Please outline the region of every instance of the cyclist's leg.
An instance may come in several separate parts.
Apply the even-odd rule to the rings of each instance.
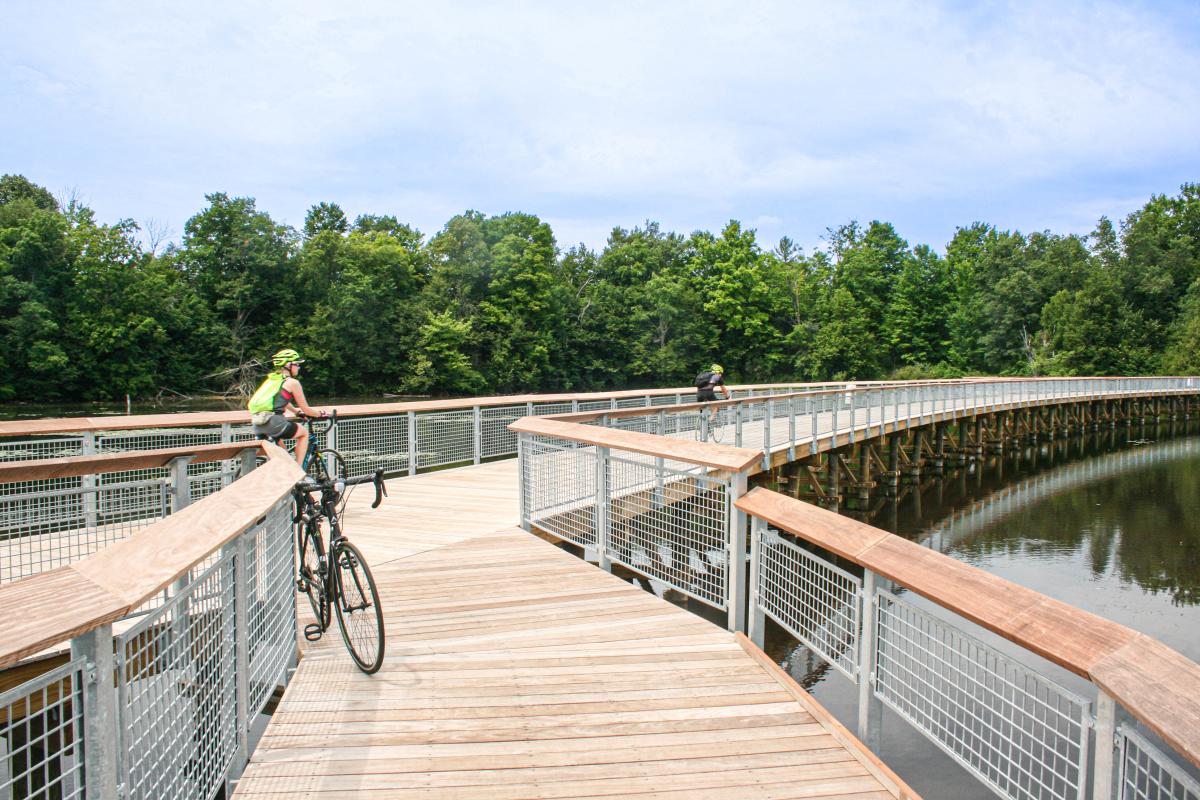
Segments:
[[[293,423],[296,427],[295,436],[295,449],[294,453],[298,464],[303,468],[307,467],[308,462],[310,455],[309,451],[310,445],[309,431],[306,426],[303,426]]]

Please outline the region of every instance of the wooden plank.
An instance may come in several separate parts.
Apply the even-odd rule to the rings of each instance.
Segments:
[[[879,779],[893,796],[905,800],[919,797],[912,789],[854,736],[814,698],[800,687],[789,674],[781,668],[743,634],[738,633],[735,638],[751,657],[821,724],[825,727],[833,738],[840,744],[874,776]]]

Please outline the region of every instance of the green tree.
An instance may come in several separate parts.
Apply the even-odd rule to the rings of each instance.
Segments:
[[[469,394],[480,391],[484,384],[483,376],[473,367],[466,351],[471,339],[471,322],[467,320],[455,320],[448,310],[437,314],[430,312],[420,329],[416,346],[412,353],[410,363],[399,384],[399,391],[408,393]]]
[[[232,198],[222,192],[205,196],[210,206],[186,221],[182,246],[175,263],[186,275],[199,296],[215,313],[216,322],[222,329],[221,357],[228,363],[243,364],[255,353],[264,353],[277,343],[275,332],[281,328],[283,320],[303,313],[303,309],[294,304],[296,289],[291,263],[295,245],[294,233],[257,210],[253,198]]]

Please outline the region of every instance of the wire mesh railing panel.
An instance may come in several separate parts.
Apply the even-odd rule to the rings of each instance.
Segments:
[[[527,414],[527,406],[523,404],[518,406],[489,407],[481,409],[481,457],[486,458],[514,454],[517,450],[517,433],[508,430],[508,425]]]
[[[114,542],[121,540],[169,513],[169,497],[166,486],[160,482],[131,486],[78,488],[0,497],[0,583],[9,582],[77,561]]]
[[[25,440],[12,440],[0,438],[0,462],[35,460],[79,456],[84,454],[83,436],[66,436],[41,437]]]
[[[264,523],[243,535],[246,545],[246,600],[248,664],[248,707],[245,721],[246,725],[263,708],[283,675],[296,647],[296,608],[293,589],[294,583],[292,509],[291,500],[283,500],[271,511]]]
[[[644,407],[648,405],[647,398],[644,396],[638,396],[634,397],[628,397],[617,399],[617,408],[622,409]]]
[[[533,407],[533,415],[540,416],[571,413],[573,405],[569,402],[557,402],[555,403],[535,403]]]
[[[127,791],[129,798],[208,798],[220,787],[237,749],[239,725],[236,684],[234,555],[227,553],[155,613],[149,614],[117,640],[118,697]]]
[[[672,405],[676,405],[679,401],[679,395],[656,395],[651,398],[651,406]]]
[[[474,412],[468,409],[455,411],[417,414],[415,418],[417,437],[417,468],[437,466],[474,461]]]
[[[585,401],[579,403],[579,410],[582,412],[603,410],[613,408],[611,400],[595,400],[593,401]]]
[[[1082,798],[1086,780],[1081,769],[1086,756],[1090,703],[943,621],[885,591],[877,591],[875,694],[955,759],[1000,794],[1018,800],[1049,800],[1053,798]]]
[[[727,607],[729,488],[726,482],[636,459],[611,456],[607,459],[608,509],[607,553],[610,559],[721,610]]]
[[[521,438],[522,504],[527,522],[581,547],[594,547],[596,543],[597,448],[544,437],[527,436]]]
[[[182,448],[221,443],[223,430],[219,427],[202,428],[154,429],[97,433],[96,440],[97,453],[107,453],[162,449]]]
[[[408,467],[409,453],[407,415],[338,418],[337,426],[337,449],[345,460],[348,477],[354,477],[371,474],[380,469],[389,475],[405,471]]]
[[[1200,783],[1142,736],[1127,726],[1122,726],[1119,735],[1119,800],[1200,800]]]
[[[837,567],[826,560],[782,538],[771,529],[762,535],[757,552],[758,568],[757,602],[762,611],[809,648],[852,680],[857,677],[862,586],[861,579]]]
[[[49,671],[14,688],[0,694],[0,798],[39,798],[68,800],[85,797],[83,758],[83,689],[85,661],[78,659]]]

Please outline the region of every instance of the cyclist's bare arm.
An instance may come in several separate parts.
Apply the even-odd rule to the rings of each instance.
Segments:
[[[289,410],[302,413],[308,416],[315,417],[322,416],[320,411],[308,405],[300,382],[294,378],[290,378],[284,381],[283,388],[292,394],[293,401],[289,406]]]

